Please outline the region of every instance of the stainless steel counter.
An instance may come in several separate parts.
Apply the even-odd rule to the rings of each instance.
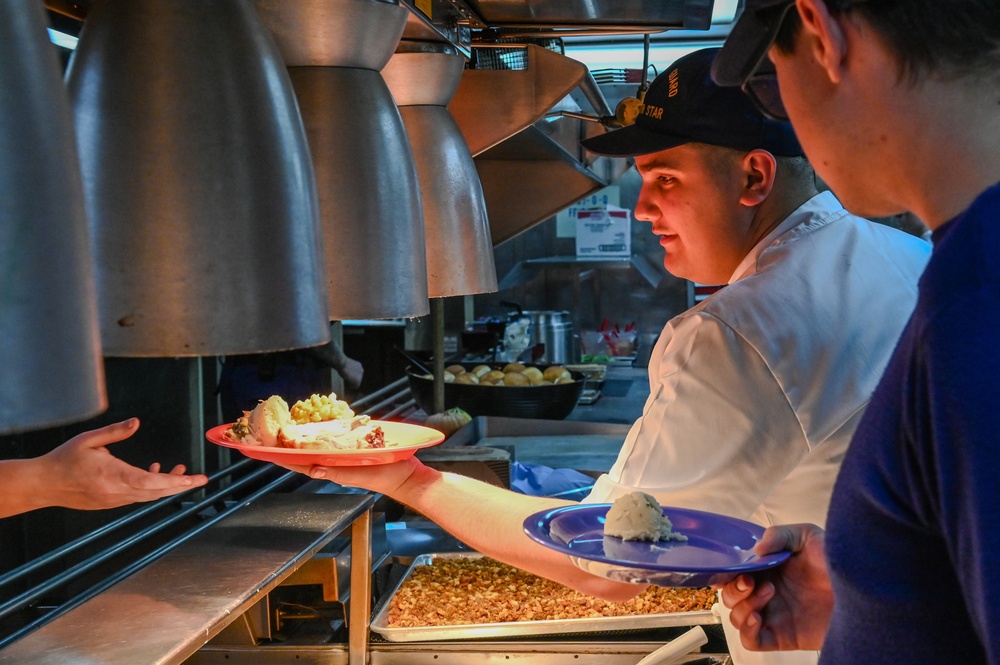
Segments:
[[[359,602],[351,602],[351,613],[350,664],[367,662],[367,628],[370,618],[370,519],[373,496],[365,494],[270,494],[259,499],[191,539],[133,575],[0,652],[0,663],[67,665],[98,663],[103,665],[166,664],[180,663],[240,616],[348,526],[352,530],[352,593]]]
[[[650,392],[647,368],[617,365],[609,365],[605,377],[601,395],[592,405],[578,404],[566,419],[573,421],[631,425],[642,415],[642,411]]]
[[[500,642],[479,641],[396,644],[371,644],[370,665],[493,665],[511,662],[520,665],[634,665],[657,648],[664,646],[662,642],[609,640],[601,642],[580,642],[572,641],[542,642],[534,641]],[[205,649],[198,653],[198,665],[282,665],[289,663],[297,665],[345,665],[348,655],[336,644],[305,647],[285,648],[250,648],[219,650]],[[728,654],[701,653],[688,655],[677,661],[678,665],[733,665]]]

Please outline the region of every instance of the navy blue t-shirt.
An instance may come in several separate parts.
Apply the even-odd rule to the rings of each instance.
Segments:
[[[934,232],[934,251],[920,283],[918,304],[850,446],[835,486],[828,520],[827,551],[836,597],[835,610],[820,661],[825,664],[903,662],[911,664],[1000,663],[1000,184],[982,193],[969,209]]]

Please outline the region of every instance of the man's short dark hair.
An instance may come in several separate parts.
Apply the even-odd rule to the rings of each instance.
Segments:
[[[832,14],[854,13],[863,19],[879,33],[898,58],[901,77],[915,82],[927,75],[949,78],[999,78],[1000,74],[1000,0],[823,0]],[[788,12],[775,42],[778,49],[789,54],[794,48],[794,41],[801,26],[801,20],[794,8]]]

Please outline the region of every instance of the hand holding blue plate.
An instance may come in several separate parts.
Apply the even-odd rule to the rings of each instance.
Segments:
[[[782,552],[759,557],[752,550],[764,532],[763,527],[741,520],[708,512],[663,506],[663,511],[673,525],[673,530],[688,537],[688,541],[625,541],[619,538],[604,535],[605,515],[612,504],[580,504],[536,513],[525,520],[524,529],[527,535],[544,546],[566,554],[575,565],[590,573],[618,581],[674,587],[699,587],[726,583],[740,574],[768,569],[785,563],[791,552]]]

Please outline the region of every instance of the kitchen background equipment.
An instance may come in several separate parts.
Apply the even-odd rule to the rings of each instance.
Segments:
[[[545,345],[543,352],[535,361],[557,364],[577,362],[579,358],[579,352],[574,341],[574,325],[569,311],[563,310],[527,310],[522,313],[531,320],[532,339],[533,343]]]
[[[331,319],[386,319],[429,314],[425,235],[417,171],[402,117],[380,72],[400,42],[409,12],[397,3],[374,0],[258,0],[255,4],[283,56],[301,112],[313,163],[323,234],[324,261]]]
[[[445,383],[445,409],[459,407],[473,416],[503,416],[527,418],[564,419],[574,408],[584,385],[584,375],[580,372],[570,371],[575,382],[549,385],[527,386],[499,386],[451,383]],[[433,379],[424,377],[423,373],[413,367],[408,367],[406,372],[410,387],[417,404],[428,414],[434,413],[433,396]],[[468,371],[481,364],[486,364],[495,369],[502,369],[505,363],[459,363]],[[547,366],[538,365],[543,372]]]
[[[419,182],[427,251],[428,294],[432,298],[497,291],[497,279],[483,190],[471,154],[459,128],[447,107],[460,82],[466,61],[452,46],[433,45],[423,41],[404,40],[381,72],[400,111],[413,152]]]
[[[574,324],[570,312],[566,310],[524,310],[519,303],[508,301],[500,301],[501,306],[513,308],[517,311],[508,315],[507,320],[508,326],[512,321],[527,322],[529,340],[528,345],[532,350],[530,361],[539,363],[562,364],[579,361],[579,350],[574,339]],[[509,362],[515,358],[508,358]]]

